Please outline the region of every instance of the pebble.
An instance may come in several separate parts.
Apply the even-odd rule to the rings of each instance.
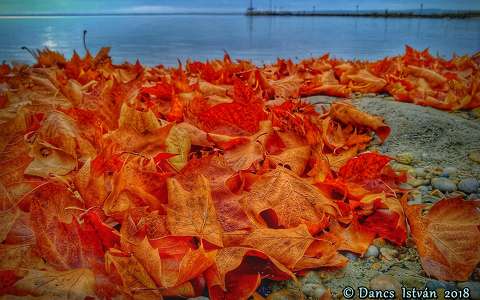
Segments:
[[[399,253],[398,250],[385,247],[381,247],[383,248],[380,248],[380,252],[383,257],[388,260],[392,260],[397,257],[398,257]]]
[[[480,108],[476,108],[470,111],[475,118],[480,118]]]
[[[346,257],[351,261],[356,261],[358,259],[358,255],[355,254],[351,252],[346,251],[345,250],[342,254]]]
[[[420,186],[418,189],[419,192],[423,195],[428,194],[432,189],[432,187],[430,186]]]
[[[375,277],[370,281],[369,285],[370,289],[375,290],[395,290],[397,295],[400,295],[401,287],[401,285],[393,276],[389,275],[382,274]]]
[[[365,257],[378,257],[379,255],[379,249],[374,245],[370,245],[367,250],[365,254]]]
[[[456,175],[458,171],[459,170],[455,167],[445,167],[442,172],[441,176],[444,177],[451,177]]]
[[[404,183],[403,183],[399,185],[399,188],[402,189],[409,190],[413,188],[410,184]]]
[[[452,290],[456,289],[455,283],[438,280],[430,279],[432,280],[428,280],[425,287],[430,290],[436,290],[440,289],[447,290]]]
[[[467,282],[462,282],[457,284],[458,288],[463,289],[465,288],[469,288],[470,292],[470,299],[480,299],[480,282],[476,281],[471,281]]]
[[[422,202],[425,203],[429,203],[434,204],[443,198],[445,197],[437,197],[430,195],[426,195],[422,198]]]
[[[414,157],[412,153],[408,152],[404,152],[399,154],[396,156],[396,161],[401,163],[404,164],[409,165],[413,163],[414,159]]]
[[[416,187],[424,185],[427,185],[431,182],[428,179],[426,180],[414,178],[411,178],[406,182],[410,185],[414,187]]]
[[[469,156],[469,159],[475,162],[480,163],[480,151],[474,151],[470,152],[468,158]]]
[[[431,181],[431,183],[434,188],[439,190],[443,192],[452,192],[456,190],[457,188],[456,184],[447,178],[437,177],[438,178],[433,178]]]
[[[467,200],[473,200],[480,199],[480,194],[475,194],[474,193],[470,194],[467,198]]]
[[[321,283],[321,279],[318,273],[313,271],[310,271],[304,276],[300,278],[300,281],[303,285],[311,283],[316,284]]]
[[[318,283],[309,283],[302,286],[302,291],[304,295],[311,297],[317,298],[317,299],[322,297],[325,294],[326,290],[326,289],[322,284]]]
[[[399,163],[393,163],[391,166],[393,170],[398,171],[405,171],[411,174],[412,173],[414,173],[414,168],[408,165]]]
[[[465,178],[459,182],[458,187],[460,190],[466,193],[474,193],[478,190],[479,186],[479,181],[475,178]]]
[[[425,168],[415,168],[414,170],[415,176],[420,177],[425,177],[427,174]]]
[[[262,282],[262,283],[257,289],[257,293],[261,295],[263,297],[267,297],[270,293],[271,295],[272,291],[270,285],[264,284],[264,282]]]

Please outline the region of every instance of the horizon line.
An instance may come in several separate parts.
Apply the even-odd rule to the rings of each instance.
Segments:
[[[198,12],[190,11],[179,11],[177,12],[99,12],[59,13],[14,13],[4,14],[0,13],[0,17],[41,17],[70,16],[144,16],[167,15],[245,15],[245,11],[225,11],[221,12],[209,11],[196,11]],[[334,13],[339,12],[344,13],[359,12],[363,13],[376,12],[383,12],[388,11],[389,13],[404,12],[413,12],[422,11],[419,9],[399,9],[395,10],[387,9],[372,9],[366,10],[339,9],[335,10],[279,10],[275,10],[270,12],[281,13],[286,13],[290,12],[295,13],[303,12],[328,13]],[[434,11],[446,13],[446,12],[455,13],[480,13],[480,10],[460,10],[452,9],[430,8],[428,9],[423,9],[423,13]],[[266,12],[271,10],[259,9],[258,8],[253,11],[260,12]]]

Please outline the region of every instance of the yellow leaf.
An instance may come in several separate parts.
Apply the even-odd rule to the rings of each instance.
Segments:
[[[83,300],[87,297],[91,297],[95,296],[94,290],[95,286],[95,280],[94,273],[88,269],[73,269],[66,271],[50,271],[28,270],[27,275],[15,284],[15,288],[22,291],[46,300],[48,299],[71,300]]]
[[[188,155],[190,151],[191,147],[191,141],[189,136],[185,134],[183,127],[179,127],[179,125],[174,125],[171,130],[169,134],[166,139],[165,143],[166,147],[166,151],[169,153],[175,154],[177,155],[168,159],[169,163],[179,172],[187,163],[188,159]]]

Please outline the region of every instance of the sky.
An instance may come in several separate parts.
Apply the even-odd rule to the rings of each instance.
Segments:
[[[188,12],[244,12],[250,0],[102,0],[0,0],[0,14],[27,14],[50,13],[165,13]],[[340,0],[334,1],[328,0],[299,0],[295,1],[287,0],[253,0],[254,6],[259,9],[265,9],[271,6],[275,9],[292,10],[310,10],[314,7],[318,10],[354,10],[358,3],[360,10],[385,9],[393,10],[418,9],[422,2],[424,9],[480,10],[480,0],[353,0]]]

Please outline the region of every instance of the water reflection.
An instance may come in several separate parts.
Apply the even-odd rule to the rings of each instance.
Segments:
[[[82,50],[81,36],[84,29],[88,30],[88,44],[93,52],[106,45],[112,46],[112,55],[116,63],[139,58],[143,63],[153,65],[158,64],[175,65],[178,57],[183,60],[190,58],[203,60],[222,57],[224,48],[235,58],[246,58],[258,63],[275,61],[277,57],[298,58],[321,55],[327,51],[336,57],[366,59],[375,59],[402,53],[406,43],[418,48],[429,47],[433,53],[449,56],[454,52],[458,54],[474,53],[480,49],[480,20],[366,18],[358,17],[347,18],[335,17],[257,17],[235,16],[131,16],[113,17],[32,18],[12,19],[0,19],[0,32],[2,39],[0,46],[0,59],[32,61],[27,53],[18,50],[22,45],[34,48],[50,47],[70,55],[74,49]]]

